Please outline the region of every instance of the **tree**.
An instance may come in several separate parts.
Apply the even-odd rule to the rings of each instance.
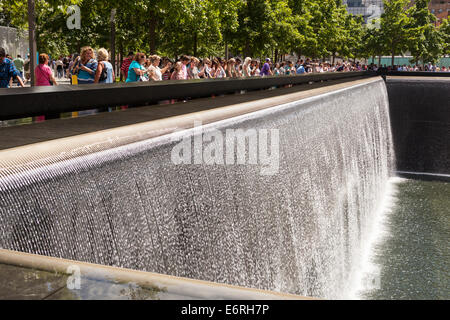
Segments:
[[[388,52],[386,45],[383,41],[382,37],[381,30],[375,27],[376,22],[374,19],[371,26],[366,26],[362,40],[362,44],[361,48],[362,52],[362,56],[367,57],[373,57],[374,62],[376,56],[381,56]]]
[[[317,48],[318,44],[318,36],[313,27],[311,22],[314,16],[318,9],[318,1],[314,0],[289,0],[288,4],[292,11],[292,13],[296,18],[296,24],[295,26],[299,34],[299,38],[297,42],[293,48],[293,51],[297,52],[298,56],[301,56],[310,52],[312,48]]]
[[[323,57],[333,55],[333,61],[337,54],[341,54],[346,55],[350,54],[349,41],[351,34],[350,26],[356,26],[356,20],[349,15],[341,0],[316,0],[312,1],[308,1],[307,6],[304,2],[298,5],[308,13],[309,19],[308,23],[311,35],[305,39],[305,45],[303,48],[303,53],[314,58]],[[359,30],[357,33],[359,37]]]
[[[444,55],[450,55],[450,22],[448,18],[444,20],[443,20],[439,28],[440,35],[442,40],[442,44],[443,46],[442,51]]]
[[[347,57],[355,59],[358,58],[365,57],[363,45],[364,45],[363,38],[365,31],[368,27],[364,27],[364,19],[360,16],[353,16],[347,13],[345,21],[345,29],[346,34],[345,36],[347,40],[342,45],[341,50],[341,54]]]
[[[239,9],[238,16],[238,20],[239,26],[236,33],[234,34],[237,48],[245,56],[249,56],[262,55],[267,42],[271,37],[269,30],[270,9],[271,9],[269,0],[246,0]]]
[[[415,63],[419,63],[421,60],[423,64],[429,62],[434,63],[438,61],[442,53],[442,39],[439,30],[435,28],[434,23],[436,20],[435,16],[429,11],[428,7],[430,0],[416,0],[414,5],[407,12],[410,18],[410,23],[408,27],[410,32],[409,43],[409,49],[413,58],[410,62]]]
[[[408,49],[408,45],[410,34],[408,27],[410,24],[410,19],[406,13],[406,9],[409,3],[409,0],[384,0],[384,12],[381,16],[380,23],[381,40],[384,42],[392,57],[392,66],[394,66],[394,59],[396,54],[402,54]]]
[[[215,6],[219,9],[219,18],[220,31],[224,45],[225,53],[225,57],[228,58],[229,54],[229,47],[231,46],[238,49],[238,44],[234,41],[239,27],[239,13],[244,5],[244,0],[214,0],[213,2]]]
[[[273,49],[277,52],[281,50],[281,52],[291,52],[297,48],[299,44],[304,42],[304,37],[300,32],[298,26],[302,26],[303,22],[300,15],[294,15],[287,1],[279,0],[272,0],[270,3],[271,7],[269,29],[271,36],[267,44],[267,49]]]

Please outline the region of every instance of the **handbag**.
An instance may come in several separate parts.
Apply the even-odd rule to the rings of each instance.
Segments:
[[[108,76],[107,69],[106,70],[106,66],[103,62],[103,67],[99,80],[99,82],[102,82],[106,80]]]

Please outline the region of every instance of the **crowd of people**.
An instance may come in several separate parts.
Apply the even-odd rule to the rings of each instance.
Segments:
[[[440,68],[431,64],[423,66],[410,66],[379,67],[375,64],[366,65],[359,62],[353,62],[345,61],[333,63],[306,58],[293,61],[272,62],[271,58],[266,58],[264,62],[248,57],[243,60],[239,57],[228,59],[217,57],[212,59],[208,58],[201,59],[184,55],[177,61],[155,55],[149,55],[139,52],[130,52],[122,62],[120,68],[120,75],[116,75],[107,50],[101,47],[96,53],[92,47],[83,47],[80,53],[65,57],[61,56],[54,60],[46,54],[39,54],[39,64],[34,71],[37,86],[43,86],[58,85],[58,79],[68,78],[74,84],[114,83],[118,80],[128,82],[200,79],[254,77],[297,75],[313,73],[363,71],[371,70],[378,71],[381,67],[388,70],[409,71],[419,71],[450,72],[449,68],[444,67]],[[18,86],[23,86],[30,79],[29,56],[25,62],[19,54],[15,60],[5,53],[4,49],[0,47],[0,88],[10,87],[15,78]]]
[[[422,66],[416,65],[405,65],[407,64],[402,65],[386,66],[380,67],[374,64],[369,65],[369,70],[376,71],[380,69],[384,69],[387,71],[392,71],[413,72],[450,72],[450,65],[448,68],[444,66],[440,67],[436,65],[430,63]]]

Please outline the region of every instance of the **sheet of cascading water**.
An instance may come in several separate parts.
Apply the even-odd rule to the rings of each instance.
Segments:
[[[383,80],[375,81],[205,126],[203,130],[220,130],[225,135],[227,129],[279,129],[280,153],[278,174],[261,176],[262,165],[174,165],[171,160],[171,152],[181,139],[194,131],[186,131],[24,171],[16,167],[13,174],[0,173],[0,247],[14,250],[192,278],[323,298],[346,298],[354,288],[373,222],[376,217],[388,180],[395,168],[386,89]]]

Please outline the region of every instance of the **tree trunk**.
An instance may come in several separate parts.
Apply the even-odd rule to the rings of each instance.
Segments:
[[[381,67],[381,62],[382,56],[380,55],[378,59],[378,66]]]
[[[247,40],[245,44],[245,54],[243,54],[247,57],[251,57],[252,56],[251,53],[249,41]]]
[[[278,62],[279,52],[278,48],[276,48],[275,51],[275,60],[274,61],[275,63]]]
[[[194,44],[193,53],[194,57],[197,57],[198,49],[198,32],[195,32],[194,37],[194,42],[193,46]]]
[[[225,41],[225,59],[228,60],[229,58],[228,43],[226,39]]]
[[[29,39],[30,61],[30,70],[31,82],[31,86],[35,86],[35,73],[34,71],[37,65],[37,59],[36,54],[37,56],[36,33],[36,19],[35,4],[35,0],[28,0],[28,12],[29,34]]]
[[[391,51],[392,57],[391,64],[392,68],[394,67],[395,57],[395,50],[393,48],[393,46]]]
[[[121,40],[119,42],[120,61],[119,66],[119,70],[118,70],[120,74],[120,82],[124,81],[122,73],[121,68],[123,64],[123,58],[124,54],[123,49],[124,51],[123,46],[123,44]]]
[[[157,20],[156,13],[154,10],[150,10],[149,30],[149,35],[150,39],[149,40],[150,50],[150,54],[152,55],[156,54],[156,34]]]
[[[111,55],[111,63],[113,67],[114,72],[117,76],[116,59],[116,50],[115,46],[116,38],[116,29],[115,20],[116,10],[115,8],[111,10],[111,37],[110,41]]]
[[[336,58],[336,53],[334,52],[332,56],[332,63],[334,66]]]

